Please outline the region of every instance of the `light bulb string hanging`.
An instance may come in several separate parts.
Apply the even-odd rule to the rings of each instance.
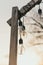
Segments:
[[[21,28],[20,31],[20,35],[19,44],[21,48],[20,51],[20,55],[22,55],[23,47],[23,41],[21,37]]]
[[[23,19],[23,23],[20,18],[19,23],[19,25],[20,29],[19,27],[20,37],[19,41],[20,49],[20,55],[22,55],[24,47],[23,44],[22,34],[21,34],[23,30],[24,32],[24,17]]]

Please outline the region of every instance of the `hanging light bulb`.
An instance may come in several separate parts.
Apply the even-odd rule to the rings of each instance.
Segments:
[[[21,37],[19,40],[20,51],[20,55],[22,55],[24,46],[23,45],[23,41]]]
[[[38,14],[41,15],[42,13],[42,9],[38,9]]]
[[[26,34],[26,31],[25,30],[22,32],[23,36],[27,35]]]
[[[20,33],[22,33],[22,26],[23,24],[21,20],[19,20],[19,25]]]
[[[23,44],[23,41],[21,37],[19,40],[19,44]]]
[[[19,28],[20,26],[19,31],[20,35],[19,44],[20,55],[22,55],[24,49],[23,42],[23,38],[22,40],[21,35],[22,33],[24,37],[25,33],[25,28],[24,24],[20,19],[19,22]]]
[[[23,16],[23,23],[20,18],[19,20],[19,27],[21,28],[19,28],[21,32],[23,35],[24,37],[26,32],[25,31],[24,19],[24,18]]]
[[[40,6],[39,4],[38,14],[40,15],[40,20],[41,18],[42,12],[42,8],[41,10]]]
[[[20,47],[21,48],[20,51],[20,55],[24,54],[23,53],[24,47],[22,43]]]
[[[19,44],[20,50],[19,48],[20,52],[20,55],[22,55],[24,46],[23,45],[23,39],[21,37],[21,28],[20,31],[20,35]]]

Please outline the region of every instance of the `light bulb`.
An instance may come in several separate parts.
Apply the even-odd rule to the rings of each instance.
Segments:
[[[38,9],[38,14],[41,15],[42,13],[42,9]]]
[[[26,34],[26,31],[23,31],[23,36],[27,35]]]
[[[24,51],[24,47],[22,43],[20,46],[20,53],[18,54],[22,55]]]
[[[21,37],[19,40],[19,54],[22,55],[24,51],[23,40]]]

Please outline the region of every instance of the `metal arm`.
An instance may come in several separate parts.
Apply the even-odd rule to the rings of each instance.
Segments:
[[[28,3],[26,3],[28,4],[24,6],[20,9],[19,14],[19,18],[21,18],[22,17],[34,7],[36,6],[34,5],[40,4],[42,0],[32,0]]]
[[[19,10],[18,11],[18,19],[20,19],[22,17],[34,7],[36,6],[34,5],[40,4],[42,0],[32,0],[28,3],[26,3],[28,4],[24,6]],[[13,18],[10,18],[7,22],[11,27],[11,19]]]

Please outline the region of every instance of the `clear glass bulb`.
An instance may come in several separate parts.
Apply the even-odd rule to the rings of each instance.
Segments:
[[[23,54],[25,49],[23,45],[24,44],[20,44],[19,46],[19,50],[18,50],[20,55],[22,55]]]

